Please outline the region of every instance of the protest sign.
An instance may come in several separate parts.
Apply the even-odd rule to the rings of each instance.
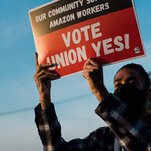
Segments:
[[[78,72],[82,70],[84,64],[88,58],[95,58],[103,64],[109,64],[121,61],[128,60],[140,57],[145,56],[145,54],[141,38],[136,15],[134,4],[135,3],[131,0],[71,0],[56,0],[31,10],[29,12],[36,48],[39,55],[39,60],[40,64],[47,63],[53,63],[58,65],[54,69],[61,77]]]

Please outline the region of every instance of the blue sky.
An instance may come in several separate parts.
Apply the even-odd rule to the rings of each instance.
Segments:
[[[21,109],[31,108],[33,109],[39,102],[39,97],[37,89],[33,79],[33,76],[35,72],[35,66],[34,68],[35,60],[34,55],[35,47],[32,33],[28,13],[29,10],[45,3],[49,2],[49,0],[40,0],[36,1],[28,0],[14,0],[8,1],[0,0],[0,30],[1,28],[0,37],[0,67],[1,71],[0,80],[0,113],[4,113],[9,111],[13,111]],[[61,123],[63,136],[68,140],[72,138],[83,137],[87,136],[91,131],[101,126],[105,125],[101,119],[95,115],[94,110],[97,106],[98,102],[88,88],[86,80],[79,73],[53,82],[52,85],[52,99],[55,103],[58,116]],[[0,150],[7,151],[13,150],[14,151],[41,151],[42,147],[38,136],[34,122],[34,114],[33,110],[25,112],[20,112],[3,116],[0,114],[0,123],[1,127],[0,132]],[[151,12],[151,4],[150,0],[135,0],[136,8],[141,31],[143,41],[146,52],[146,57],[112,65],[106,66],[104,68],[104,78],[106,86],[112,93],[113,89],[113,77],[115,72],[119,69],[121,65],[131,62],[141,63],[148,72],[151,71],[151,22],[150,18]],[[69,99],[73,101],[60,104],[56,101],[63,101]]]

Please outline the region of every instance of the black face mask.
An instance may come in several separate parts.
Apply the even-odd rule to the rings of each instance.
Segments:
[[[132,110],[139,116],[146,102],[147,98],[147,91],[143,89],[144,90],[141,90],[137,88],[136,88],[130,84],[125,84],[123,85],[122,85],[118,88],[116,89],[114,93],[115,95],[116,96],[122,101]]]

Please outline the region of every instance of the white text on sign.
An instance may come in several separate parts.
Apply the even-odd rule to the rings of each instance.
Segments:
[[[75,64],[78,62],[81,62],[87,60],[87,49],[89,49],[93,51],[95,53],[96,57],[101,57],[101,54],[105,55],[109,55],[116,52],[126,51],[126,50],[130,49],[130,35],[128,34],[127,33],[120,36],[119,35],[115,37],[110,37],[106,39],[103,39],[103,33],[101,31],[101,23],[99,22],[93,24],[82,27],[78,29],[74,29],[73,31],[65,33],[64,32],[61,36],[64,42],[66,48],[70,47],[72,42],[76,45],[81,43],[82,41],[83,40],[87,42],[88,42],[92,39],[94,39],[98,38],[98,41],[96,42],[90,43],[90,48],[88,48],[85,46],[79,47],[72,49],[67,50],[58,54],[53,55],[49,57],[47,57],[47,63],[51,63],[56,64],[58,69],[64,67]],[[102,37],[102,40],[99,39],[101,39]]]

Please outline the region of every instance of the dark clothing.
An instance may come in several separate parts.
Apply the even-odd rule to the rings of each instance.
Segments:
[[[35,121],[37,125],[39,134],[43,144],[44,151],[114,151],[114,144],[115,136],[119,141],[121,146],[127,151],[151,151],[151,132],[147,126],[147,125],[143,124],[141,120],[140,121],[131,110],[115,96],[109,93],[109,96],[100,103],[95,112],[105,121],[108,127],[104,127],[100,128],[93,132],[87,137],[83,139],[75,139],[67,142],[62,138],[61,133],[61,127],[59,123],[55,111],[53,103],[47,110],[43,111],[41,110],[40,105],[35,108],[36,116]]]

